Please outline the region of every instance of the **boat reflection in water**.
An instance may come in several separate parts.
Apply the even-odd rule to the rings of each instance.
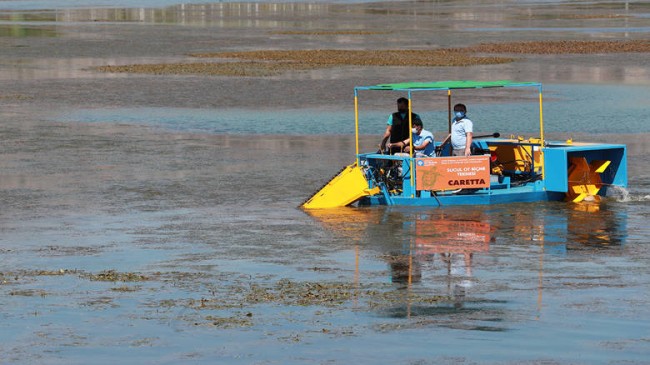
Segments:
[[[502,330],[497,323],[507,317],[511,299],[529,291],[528,299],[531,305],[537,304],[537,318],[542,310],[542,293],[545,283],[552,286],[555,275],[572,275],[571,270],[575,270],[572,255],[600,255],[599,259],[611,255],[618,255],[626,237],[626,217],[624,205],[565,204],[550,203],[484,207],[415,210],[388,208],[345,208],[306,211],[311,216],[339,238],[355,248],[355,283],[368,274],[359,270],[360,261],[378,258],[386,262],[390,275],[382,275],[392,285],[395,292],[402,292],[404,301],[379,310],[388,317],[416,317],[429,318],[437,325],[484,330]],[[548,280],[544,279],[544,261],[552,261],[552,270],[548,267]],[[442,315],[459,314],[460,317],[442,319]],[[423,303],[422,298],[431,299]]]

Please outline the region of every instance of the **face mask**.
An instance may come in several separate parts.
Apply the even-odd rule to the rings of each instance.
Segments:
[[[455,111],[455,114],[456,118],[460,120],[461,119],[465,116],[465,113],[461,111]]]
[[[412,132],[413,134],[417,134],[417,129],[416,128],[412,128]]]

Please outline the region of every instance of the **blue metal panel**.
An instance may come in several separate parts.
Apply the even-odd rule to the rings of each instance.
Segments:
[[[612,180],[611,184],[616,185],[627,188],[628,184],[628,179],[627,154],[626,147],[624,146],[621,153],[621,159],[619,162],[619,166],[614,178]]]
[[[568,190],[568,175],[567,171],[568,167],[567,151],[563,148],[543,148],[544,164],[544,173],[545,187],[547,191],[566,193]]]
[[[503,193],[491,194],[484,191],[471,194],[439,194],[435,197],[427,197],[411,198],[399,196],[395,196],[389,197],[390,201],[386,202],[386,197],[382,195],[377,195],[365,198],[360,201],[359,205],[384,205],[417,206],[428,206],[432,207],[443,206],[470,205],[480,205],[499,204],[542,201],[558,201],[564,199],[564,194],[541,191],[528,187],[515,188]]]
[[[568,149],[568,157],[585,157],[588,163],[590,163],[595,160],[609,160],[611,162],[607,169],[600,175],[605,189],[610,185],[615,185],[623,187],[627,187],[627,158],[626,147],[623,145],[614,145],[594,144],[596,145],[582,146]]]

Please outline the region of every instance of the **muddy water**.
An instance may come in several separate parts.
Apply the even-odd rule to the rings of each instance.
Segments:
[[[647,179],[632,178],[631,195],[612,198],[597,208],[556,203],[468,208],[422,209],[354,209],[308,214],[294,207],[350,156],[352,140],[346,137],[316,136],[290,137],[264,136],[251,146],[249,136],[181,133],[132,125],[44,123],[4,125],[2,228],[3,358],[10,363],[108,362],[116,358],[126,362],[320,363],[325,359],[338,364],[353,361],[391,362],[446,361],[462,362],[545,361],[593,363],[624,359],[643,364],[647,355],[647,307],[648,274]],[[494,350],[494,342],[510,350]]]
[[[19,14],[51,14],[52,19],[14,18],[0,42],[0,364],[156,363],[300,364],[397,363],[414,364],[463,363],[648,363],[650,334],[648,292],[650,168],[647,120],[649,73],[645,55],[533,56],[508,65],[434,69],[390,68],[343,68],[291,73],[269,78],[183,77],[98,74],[89,67],[104,64],[187,60],[186,53],[224,49],[395,46],[471,44],[476,41],[613,36],[642,38],[647,35],[623,30],[648,26],[645,3],[593,5],[519,2],[518,6],[479,7],[477,3],[420,3],[260,7],[214,4],[211,9],[229,9],[230,13],[190,11],[192,26],[179,22],[182,7],[166,8],[137,24],[125,14],[150,14],[144,11],[23,11]],[[489,78],[537,79],[545,83],[547,128],[550,137],[628,143],[629,189],[614,193],[600,207],[554,203],[414,210],[394,208],[347,209],[309,214],[295,207],[353,157],[351,86],[406,79]],[[476,121],[486,132],[518,133],[516,111],[525,111],[536,96],[497,98],[465,94]],[[389,25],[390,35],[351,37],[282,36],[268,32],[288,29]],[[362,146],[372,149],[396,95],[368,100]],[[416,101],[426,123],[439,135],[444,128],[435,126],[445,102]],[[529,27],[568,27],[569,22],[590,32],[568,30],[528,33]],[[392,29],[395,24],[411,24],[408,31]],[[607,14],[629,15],[606,19]]]

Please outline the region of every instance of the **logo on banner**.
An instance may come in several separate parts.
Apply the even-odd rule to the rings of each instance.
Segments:
[[[416,163],[416,174],[417,178],[416,185],[416,190],[452,190],[466,188],[485,188],[489,187],[490,177],[490,164],[488,155],[481,155],[479,156],[426,158],[418,159]]]

